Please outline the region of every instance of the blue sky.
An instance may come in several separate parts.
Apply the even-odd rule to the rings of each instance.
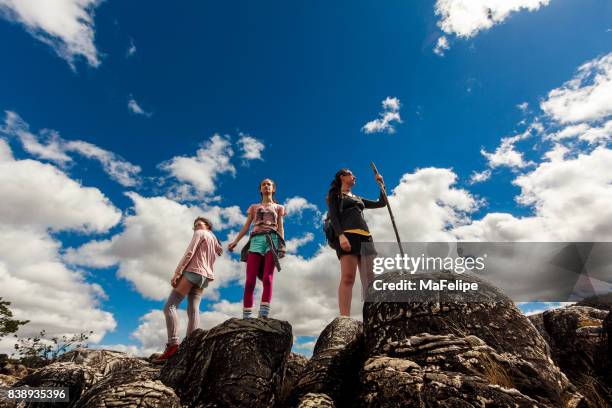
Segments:
[[[287,239],[305,238],[277,277],[278,316],[294,324],[299,350],[307,353],[315,334],[334,316],[337,265],[324,247],[320,224],[326,188],[337,168],[350,167],[358,177],[357,192],[367,197],[378,194],[368,162],[374,160],[384,175],[406,240],[461,238],[501,240],[607,240],[611,235],[600,211],[610,194],[608,165],[581,190],[580,176],[594,165],[607,162],[612,129],[608,121],[612,111],[610,98],[601,97],[611,86],[612,3],[599,0],[512,0],[507,11],[486,0],[475,1],[465,13],[454,7],[463,0],[358,2],[189,2],[177,5],[155,2],[84,1],[89,7],[73,10],[74,0],[58,0],[54,14],[27,0],[17,7],[13,1],[2,0],[0,88],[3,145],[12,152],[3,165],[35,183],[27,192],[23,182],[1,193],[13,196],[0,210],[0,224],[8,237],[20,226],[32,234],[24,238],[34,252],[24,262],[7,243],[0,251],[4,282],[0,295],[14,302],[19,315],[31,318],[49,313],[57,318],[51,329],[62,334],[97,320],[98,344],[145,353],[163,345],[163,332],[159,313],[167,288],[162,286],[189,240],[189,221],[195,213],[213,214],[221,227],[217,234],[223,241],[240,229],[242,211],[258,199],[257,183],[266,176],[278,182],[278,198],[294,208],[287,221]],[[83,315],[70,320],[64,315],[70,307],[42,309],[11,290],[41,284],[31,275],[46,270],[32,261],[41,242],[50,246],[39,256],[55,264],[58,279],[71,282],[66,292],[56,289],[57,303],[74,291],[84,298]],[[202,303],[204,326],[238,314],[244,265],[225,257],[214,296]],[[371,216],[375,238],[390,239],[384,213]],[[76,182],[65,195],[46,191],[52,178],[57,184]],[[372,124],[373,132],[364,131],[367,123],[383,117],[387,111],[402,119]],[[582,125],[571,137],[556,137],[563,129]],[[473,174],[489,171],[491,176],[482,182],[470,181]],[[23,159],[44,163],[45,168],[30,164],[15,168]],[[303,288],[299,302],[288,289]],[[584,211],[601,214],[601,218],[585,219]],[[448,44],[447,50],[436,46],[442,37]],[[604,136],[587,137],[599,128]],[[582,202],[592,202],[593,208],[580,208]],[[526,134],[505,144],[502,139]],[[569,149],[559,157],[546,154]]]

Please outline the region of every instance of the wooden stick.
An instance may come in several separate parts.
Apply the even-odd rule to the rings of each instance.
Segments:
[[[401,240],[399,234],[394,217],[392,210],[389,203],[384,184],[379,181],[377,181],[384,198],[385,203],[389,212],[392,224],[398,244],[401,256],[404,258],[404,252],[401,244]],[[373,161],[371,161],[371,166],[376,176],[380,174],[377,169]]]

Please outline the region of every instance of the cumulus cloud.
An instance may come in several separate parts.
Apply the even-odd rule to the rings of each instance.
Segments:
[[[546,134],[541,124],[535,129],[541,140],[534,140],[535,145],[547,146],[542,161],[534,164],[532,169],[518,174],[512,183],[520,188],[520,193],[516,198],[516,202],[532,209],[532,215],[518,217],[508,213],[488,213],[481,219],[460,227],[454,231],[459,238],[467,240],[510,241],[609,241],[612,237],[612,214],[609,203],[612,198],[612,151],[609,146],[612,135],[612,122],[609,118],[611,106],[603,95],[609,94],[611,55],[585,62],[579,69],[576,76],[561,87],[551,91],[541,105],[543,112],[530,127],[546,120],[546,127],[553,130]],[[506,139],[502,139],[503,147]]]
[[[294,253],[302,246],[314,240],[314,234],[310,232],[306,232],[303,236],[290,239],[286,241],[286,251],[290,253]]]
[[[99,162],[106,173],[114,180],[124,186],[129,187],[139,184],[140,167],[128,162],[118,155],[87,142],[79,140],[70,141],[62,138],[58,132],[44,129],[37,136],[30,132],[29,126],[16,112],[6,111],[5,125],[0,129],[5,134],[17,138],[21,143],[25,151],[37,158],[53,162],[63,167],[74,161],[67,153],[77,153],[85,157]]]
[[[162,170],[167,172],[180,182],[188,184],[174,188],[174,196],[178,199],[190,199],[210,197],[215,191],[217,187],[216,183],[218,175],[228,173],[235,176],[236,170],[231,160],[234,154],[229,137],[225,137],[215,134],[197,150],[195,156],[177,156],[159,165]]]
[[[122,215],[98,189],[83,186],[52,165],[32,160],[14,160],[5,153],[0,164],[0,222],[0,280],[4,299],[12,302],[11,308],[16,318],[31,322],[21,328],[17,335],[27,337],[45,329],[50,336],[68,335],[86,330],[93,330],[92,342],[98,342],[108,330],[113,330],[116,324],[112,314],[101,309],[98,301],[106,296],[99,285],[88,283],[80,271],[68,268],[61,259],[62,244],[48,232],[75,231],[82,233],[106,232],[117,223]],[[10,352],[12,344],[4,340],[0,346],[3,352]],[[10,151],[3,140],[0,144],[4,152]]]
[[[0,162],[9,162],[14,160],[11,148],[5,139],[0,138]]]
[[[135,99],[131,96],[130,97],[127,106],[129,111],[134,114],[147,117],[151,117],[153,113],[145,111]]]
[[[135,193],[126,193],[133,203],[132,213],[124,218],[122,231],[107,240],[91,241],[77,248],[67,249],[64,259],[71,264],[96,268],[104,268],[118,265],[117,276],[131,282],[139,293],[145,297],[160,300],[167,296],[169,290],[168,281],[192,236],[191,226],[196,216],[204,216],[210,219],[216,229],[224,229],[234,227],[244,222],[244,218],[237,207],[222,208],[218,207],[203,208],[181,204],[165,197],[143,197]],[[225,253],[215,264],[216,278],[203,295],[212,299],[219,297],[218,288],[238,278],[243,268]]]
[[[0,222],[17,228],[21,225],[28,225],[32,223],[43,225],[56,231],[67,230],[77,230],[85,232],[104,232],[119,221],[121,214],[97,188],[84,187],[53,166],[32,160],[21,160],[17,161],[0,161],[0,188],[3,198],[0,202]]]
[[[261,155],[265,147],[263,143],[259,140],[249,135],[241,133],[239,139],[237,143],[241,152],[241,158],[248,160],[263,160],[262,155]]]
[[[541,103],[541,109],[549,116],[560,123],[567,124],[581,122],[590,122],[600,120],[612,114],[612,67],[612,52],[587,62],[578,68],[577,74],[570,80],[561,86],[549,92],[547,99]]]
[[[27,31],[38,40],[52,47],[59,56],[68,62],[73,69],[76,57],[84,57],[90,66],[96,67],[100,64],[99,55],[94,43],[94,10],[100,4],[102,0],[48,0],[44,1],[30,0],[0,0],[0,15],[10,21],[22,24]]]
[[[292,217],[301,218],[305,210],[306,211],[312,211],[315,213],[315,217],[320,217],[320,212],[317,206],[309,201],[303,197],[298,196],[294,196],[285,200],[284,205],[287,217]]]
[[[403,123],[402,122],[399,111],[400,109],[400,100],[395,97],[388,97],[382,102],[383,110],[384,111],[379,114],[380,118],[370,121],[363,126],[361,130],[366,134],[386,132],[390,134],[395,133],[395,124]]]
[[[457,36],[467,38],[475,36],[476,34],[504,21],[513,13],[523,10],[534,11],[539,9],[540,7],[548,5],[550,0],[437,0],[435,6],[435,13],[440,19],[438,26],[447,34],[453,34]]]

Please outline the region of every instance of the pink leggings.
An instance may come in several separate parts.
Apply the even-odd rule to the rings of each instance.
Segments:
[[[272,253],[270,250],[264,255],[250,251],[247,258],[247,274],[246,278],[243,301],[243,306],[250,309],[253,305],[253,294],[256,284],[257,275],[263,261],[263,275],[262,279],[263,283],[263,291],[261,301],[263,303],[270,303],[272,295],[273,278],[273,274],[275,266]]]

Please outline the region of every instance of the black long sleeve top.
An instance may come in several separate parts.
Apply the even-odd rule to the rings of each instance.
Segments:
[[[345,230],[359,229],[370,232],[363,216],[363,209],[381,208],[386,206],[382,190],[377,201],[370,200],[354,195],[341,194],[341,197],[330,197],[330,201],[328,204],[328,212],[332,226],[337,236],[343,234]]]

